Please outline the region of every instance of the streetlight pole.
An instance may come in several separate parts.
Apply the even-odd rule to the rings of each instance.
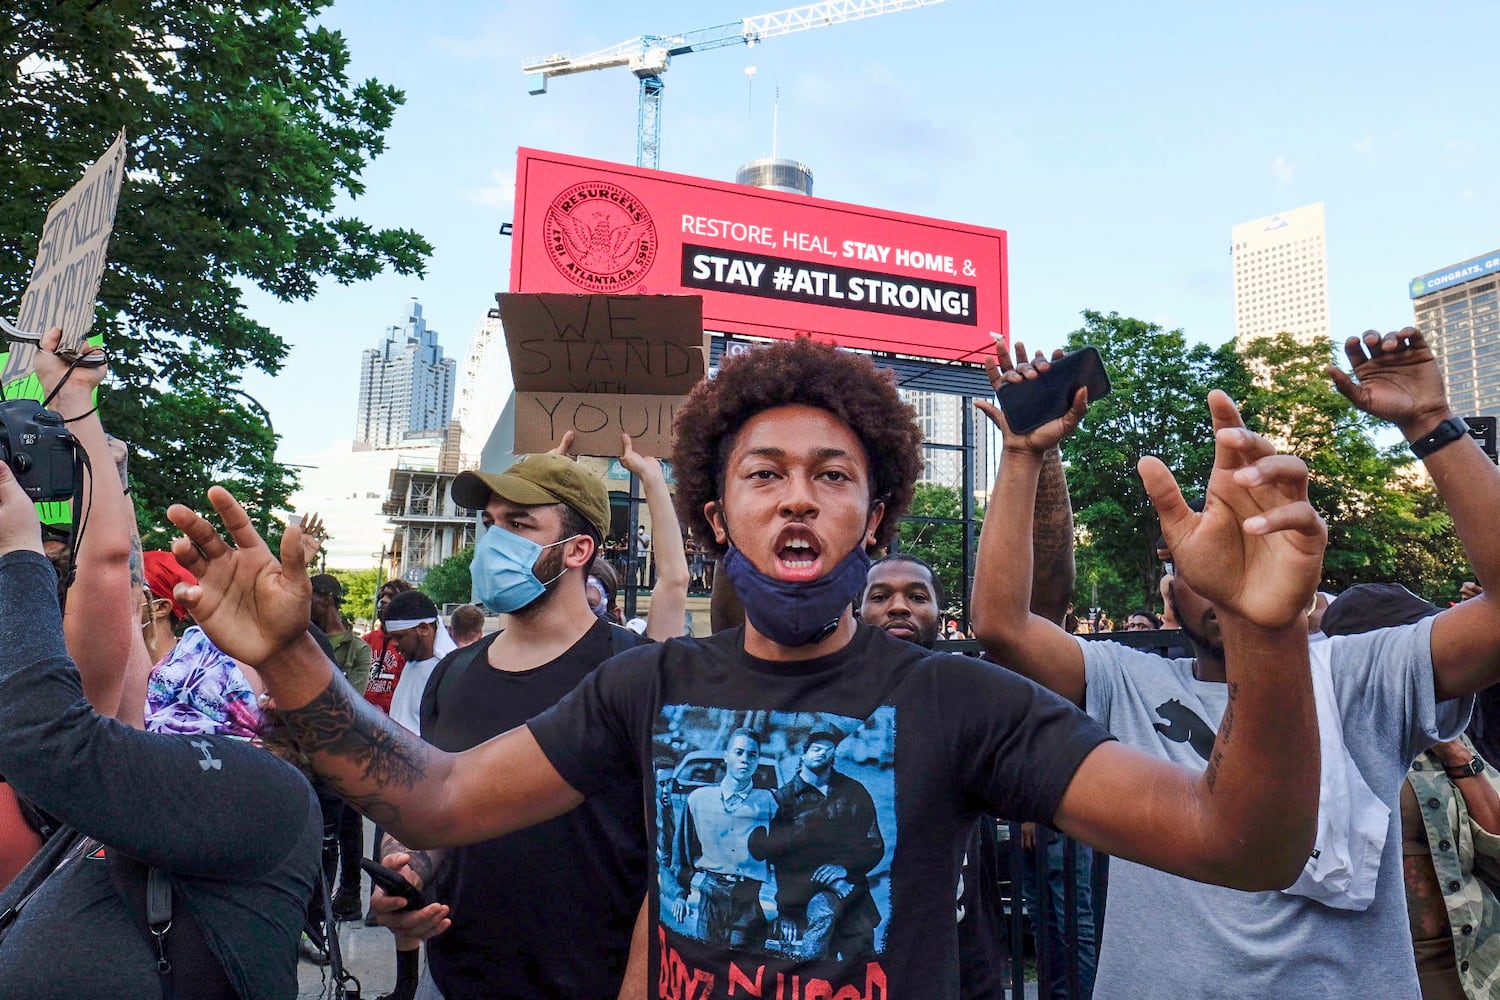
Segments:
[[[268,502],[270,458],[262,454],[260,463],[261,467],[261,487],[259,499],[260,534],[265,537],[269,530],[270,511]],[[271,434],[273,453],[276,439],[276,433],[269,412],[261,402],[242,389],[230,387],[227,391],[246,400],[263,420]]]

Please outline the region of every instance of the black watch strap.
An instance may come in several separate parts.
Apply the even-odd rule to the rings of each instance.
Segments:
[[[1417,458],[1424,459],[1444,447],[1468,435],[1469,427],[1461,417],[1451,417],[1441,422],[1431,432],[1409,444],[1410,449]]]
[[[1455,766],[1445,766],[1445,772],[1450,779],[1457,780],[1482,774],[1486,768],[1486,762],[1476,754],[1467,764]]]

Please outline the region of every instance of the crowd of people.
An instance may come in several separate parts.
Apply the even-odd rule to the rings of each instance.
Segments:
[[[1216,462],[1208,482],[1183,489],[1156,459],[1137,469],[1160,517],[1164,608],[1131,611],[1119,631],[1181,630],[1152,651],[1074,625],[1073,525],[1059,444],[1087,418],[1086,390],[1063,416],[1016,435],[997,405],[978,403],[1004,439],[967,611],[982,657],[938,652],[939,641],[962,637],[934,567],[892,547],[922,466],[922,437],[892,378],[864,356],[799,338],[727,359],[679,408],[672,494],[659,462],[622,441],[622,465],[642,482],[652,530],[614,541],[606,485],[570,456],[571,440],[502,471],[459,474],[452,497],[485,523],[471,568],[476,603],[447,615],[402,579],[379,588],[375,627],[358,635],[336,576],[312,573],[320,522],[294,516],[273,554],[227,490],[208,491],[223,531],[187,505],[165,512],[182,534],[167,552],[140,552],[125,456],[91,402],[103,370],[69,363],[49,333],[36,372],[88,456],[88,535],[69,553],[43,538],[34,508],[4,463],[0,469],[0,996],[294,997],[297,961],[338,962],[338,922],[363,919],[392,930],[396,986],[388,998],[1001,997],[1012,979],[997,821],[1018,824],[1036,876],[1021,888],[1039,943],[1048,996],[1206,996],[1483,997],[1500,988],[1499,800],[1483,691],[1500,677],[1500,611],[1481,585],[1500,573],[1500,546],[1485,529],[1500,509],[1500,474],[1454,419],[1431,351],[1417,330],[1351,338],[1332,382],[1355,406],[1403,432],[1447,505],[1478,582],[1443,610],[1393,582],[1320,593],[1326,526],[1309,501],[1306,465],[1247,428],[1223,392],[1206,397]],[[989,360],[994,385],[1046,377],[1051,361],[1016,344]],[[688,592],[713,587],[714,634],[685,635]],[[618,595],[627,583],[653,587],[646,621],[622,622]],[[91,942],[61,963],[41,959],[82,925]],[[1107,901],[1094,898],[1096,864],[1110,858]]]

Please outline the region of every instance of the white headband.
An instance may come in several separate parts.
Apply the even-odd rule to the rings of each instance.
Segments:
[[[435,617],[417,619],[387,620],[383,623],[386,632],[400,631],[416,627],[417,625],[425,623],[435,623],[439,620]]]

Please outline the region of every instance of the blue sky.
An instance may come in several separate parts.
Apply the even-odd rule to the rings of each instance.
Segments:
[[[1229,229],[1234,223],[1320,200],[1326,202],[1332,324],[1338,335],[1410,323],[1409,278],[1500,247],[1500,136],[1493,107],[1500,4],[1290,3],[1023,4],[949,0],[934,6],[678,58],[666,76],[662,168],[729,181],[740,162],[771,153],[772,94],[781,89],[778,153],[810,164],[821,197],[1008,230],[1012,332],[1035,347],[1058,344],[1085,308],[1112,310],[1184,329],[1190,339],[1219,344],[1233,333]],[[322,22],[347,36],[355,79],[372,76],[407,92],[383,154],[366,172],[367,194],[342,207],[374,225],[415,227],[436,246],[425,279],[388,276],[347,288],[328,281],[312,301],[285,305],[251,292],[249,310],[293,346],[279,377],[250,376],[244,385],[270,409],[288,461],[353,435],[359,357],[416,295],[450,355],[461,357],[474,323],[508,284],[509,240],[497,232],[510,217],[516,147],[529,146],[626,163],[635,160],[636,81],[624,68],[554,80],[547,96],[528,96],[520,64],[552,53],[581,54],[646,33],[672,34],[781,8],[779,2],[496,2],[345,0],[326,11]]]

